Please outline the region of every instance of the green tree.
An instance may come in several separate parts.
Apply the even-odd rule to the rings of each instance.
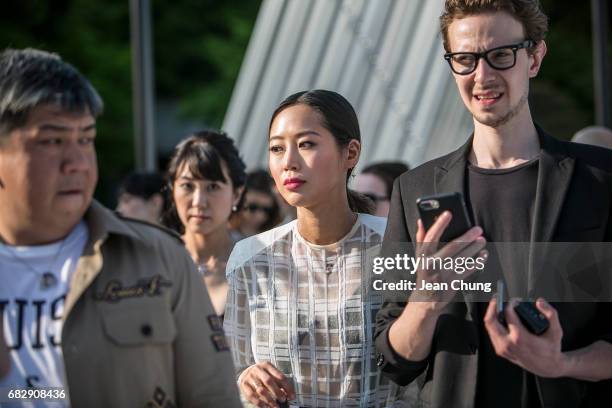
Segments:
[[[174,99],[178,97],[181,111],[185,117],[200,120],[214,127],[221,126],[253,27],[261,1],[227,0],[183,0],[178,6],[174,0],[159,0],[154,3],[155,61],[157,93],[159,98]]]
[[[547,130],[559,137],[569,139],[577,130],[594,123],[593,64],[590,2],[542,0],[542,5],[549,18],[549,32],[547,37],[548,51],[537,79],[532,82],[532,104],[534,115]],[[612,21],[612,10],[608,20]],[[612,45],[608,49],[612,55]]]
[[[100,3],[87,0],[58,0],[51,2],[25,0],[3,4],[3,11],[0,15],[0,47],[24,48],[29,47],[39,48],[58,53],[90,79],[105,101],[105,112],[98,122],[98,135],[97,146],[100,174],[100,180],[96,196],[107,204],[112,203],[115,183],[134,166],[129,1],[125,0],[108,0]],[[181,1],[157,0],[152,2],[156,90],[158,99],[177,100],[185,117],[197,119],[212,126],[220,126],[231,94],[257,13],[261,1],[213,0],[185,0]]]

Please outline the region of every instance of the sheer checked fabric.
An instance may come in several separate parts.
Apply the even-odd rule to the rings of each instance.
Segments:
[[[382,376],[376,364],[373,334],[376,313],[382,304],[382,296],[368,289],[370,259],[378,254],[386,219],[360,214],[357,221],[349,233],[335,244],[320,246],[309,243],[298,233],[296,221],[239,242],[232,252],[228,265],[229,292],[225,315],[225,329],[238,374],[257,362],[269,361],[293,382],[298,399],[289,403],[302,407],[379,407],[402,406],[394,402],[401,389]]]

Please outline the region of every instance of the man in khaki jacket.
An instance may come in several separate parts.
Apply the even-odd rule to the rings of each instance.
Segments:
[[[24,390],[39,389],[34,406],[43,406],[52,400],[60,401],[60,406],[87,407],[240,407],[231,359],[208,297],[190,259],[179,238],[158,227],[119,217],[92,199],[97,179],[95,119],[102,111],[102,101],[87,79],[56,55],[36,50],[6,50],[0,54],[0,312],[5,318],[5,335],[11,362],[9,374],[0,380],[0,404],[11,402],[19,406]]]

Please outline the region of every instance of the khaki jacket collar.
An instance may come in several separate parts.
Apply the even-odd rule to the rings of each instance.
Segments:
[[[136,240],[142,240],[142,238],[110,210],[106,208],[94,199],[83,218],[88,228],[89,234],[88,240],[81,256],[77,264],[75,272],[72,278],[69,291],[66,299],[63,316],[63,320],[66,320],[70,312],[80,297],[101,271],[103,263],[101,248],[109,235],[114,234],[127,236]]]

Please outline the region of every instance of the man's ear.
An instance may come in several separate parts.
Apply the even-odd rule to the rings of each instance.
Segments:
[[[540,69],[542,62],[547,51],[547,46],[544,40],[540,40],[537,44],[533,54],[530,55],[529,78],[533,78],[536,77]]]
[[[346,148],[347,156],[346,154],[347,164],[347,169],[351,168],[355,168],[359,160],[361,149],[361,144],[357,139],[352,139]]]

